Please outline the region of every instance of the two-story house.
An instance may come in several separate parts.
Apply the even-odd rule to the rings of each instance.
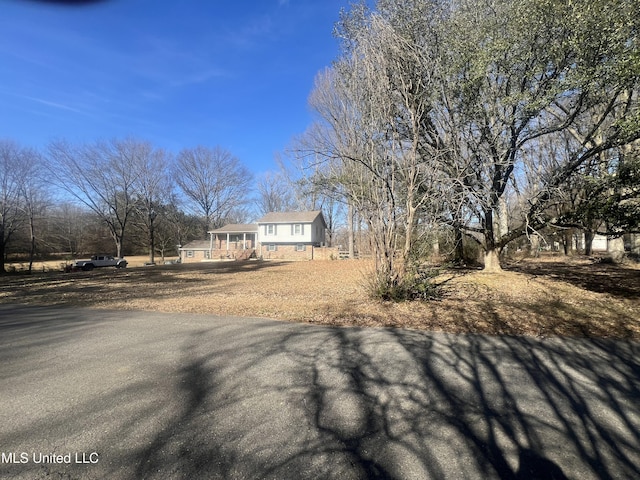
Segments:
[[[313,259],[317,248],[324,246],[327,225],[321,211],[309,211],[305,212],[276,212],[268,213],[253,224],[230,224],[218,229],[209,231],[210,239],[193,241],[179,248],[181,261],[185,263],[190,262],[208,261],[230,259],[246,259],[254,256],[269,259],[290,259],[294,260]]]
[[[301,259],[314,259],[314,248],[323,246],[325,242],[326,223],[321,211],[309,211],[307,212],[276,212],[268,213],[257,221],[258,229],[258,255],[264,258]]]

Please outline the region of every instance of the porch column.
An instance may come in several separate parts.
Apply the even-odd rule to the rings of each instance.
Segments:
[[[230,235],[231,234],[227,233],[227,251],[229,251],[229,247]]]
[[[246,250],[246,233],[243,233],[243,250]]]
[[[213,247],[214,237],[214,233],[210,233],[210,243],[209,254],[210,259],[212,258],[213,254]]]

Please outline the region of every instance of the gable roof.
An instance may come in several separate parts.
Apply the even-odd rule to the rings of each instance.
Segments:
[[[208,240],[194,240],[180,247],[179,250],[206,250],[210,249],[210,241]]]
[[[253,233],[257,232],[258,228],[257,224],[229,224],[217,229],[209,231],[208,233]]]
[[[270,223],[274,224],[283,223],[312,223],[320,216],[323,224],[326,228],[326,223],[320,209],[315,211],[297,212],[272,212],[268,213],[257,221],[258,224]]]

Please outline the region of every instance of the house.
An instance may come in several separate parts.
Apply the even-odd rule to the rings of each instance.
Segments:
[[[324,246],[325,240],[325,234],[327,226],[322,212],[318,210],[305,212],[276,212],[268,213],[257,221],[259,250],[258,255],[264,258],[291,259],[314,259],[315,248]]]
[[[247,259],[253,257],[259,257],[269,259],[284,259],[299,260],[316,258],[318,250],[324,246],[327,225],[321,211],[310,211],[306,212],[276,212],[268,213],[253,224],[230,224],[218,229],[209,231],[210,239],[193,241],[179,248],[181,262],[185,263],[231,259]],[[321,256],[327,257],[328,253],[323,250]]]

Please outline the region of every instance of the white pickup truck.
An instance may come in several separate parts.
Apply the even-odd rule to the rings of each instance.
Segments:
[[[95,255],[90,258],[92,259],[80,260],[76,260],[72,267],[75,270],[80,270],[89,271],[95,269],[93,268],[107,267],[126,268],[128,262],[123,258],[116,258],[110,255]]]

